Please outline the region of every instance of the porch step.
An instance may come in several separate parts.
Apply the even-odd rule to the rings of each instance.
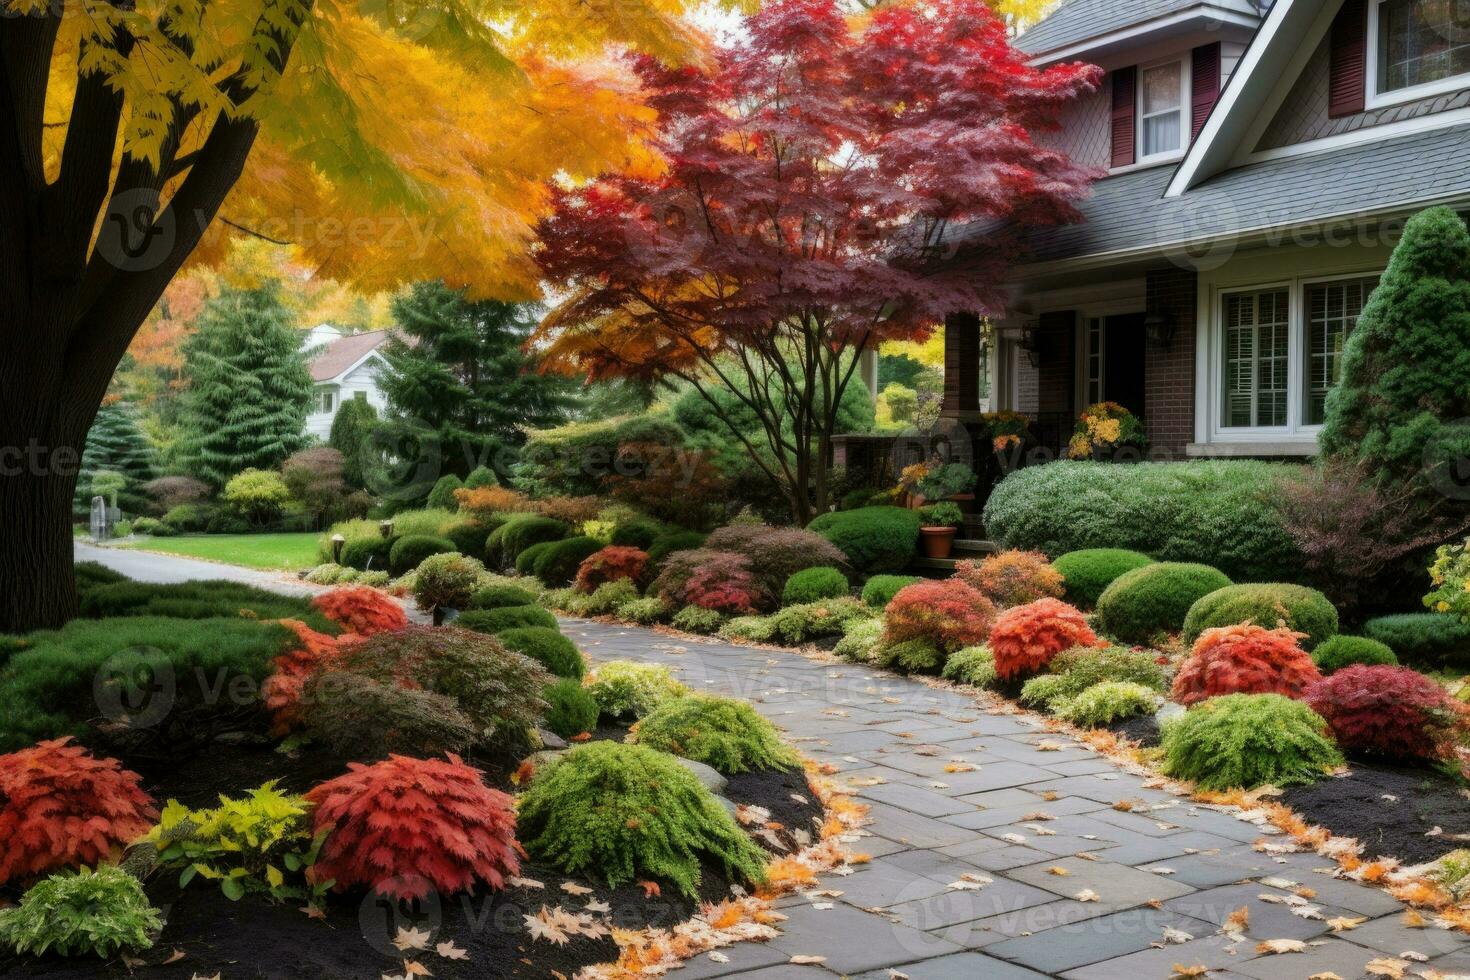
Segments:
[[[994,542],[984,539],[968,539],[956,538],[953,543],[952,553],[964,557],[975,555],[986,555],[998,552],[1000,548]]]
[[[998,551],[998,546],[993,542],[981,539],[955,539],[950,557],[941,559],[915,556],[905,571],[928,578],[947,578],[953,575],[958,562],[967,559],[978,559]]]

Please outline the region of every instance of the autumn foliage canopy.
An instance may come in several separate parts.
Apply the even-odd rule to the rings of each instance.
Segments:
[[[999,616],[990,635],[990,645],[994,658],[997,675],[1004,681],[1042,672],[1058,654],[1076,647],[1100,647],[1105,645],[1088,625],[1082,613],[1061,600],[1048,597],[1006,610]]]
[[[1299,700],[1309,684],[1321,679],[1320,671],[1298,642],[1299,635],[1284,627],[1269,630],[1255,624],[1243,624],[1205,630],[1196,642],[1189,658],[1184,662],[1174,680],[1172,696],[1175,701],[1187,706],[1208,698],[1232,694],[1279,694]]]
[[[366,586],[350,586],[332,589],[315,597],[312,602],[324,615],[349,633],[364,636],[406,628],[409,624],[407,614],[399,604],[380,591]]]

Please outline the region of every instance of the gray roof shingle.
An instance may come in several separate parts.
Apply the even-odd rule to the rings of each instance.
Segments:
[[[1044,19],[1019,35],[1014,45],[1022,51],[1032,55],[1048,52],[1189,8],[1201,5],[1201,0],[1067,0]]]

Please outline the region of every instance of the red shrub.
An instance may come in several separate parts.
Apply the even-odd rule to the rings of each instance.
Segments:
[[[885,608],[884,642],[887,646],[914,639],[925,640],[948,652],[984,642],[995,619],[995,608],[989,599],[962,581],[952,579],[945,581],[928,581],[916,583],[900,590]]]
[[[735,615],[744,615],[757,612],[767,601],[767,594],[743,557],[733,555],[728,558],[718,558],[698,568],[686,581],[682,590],[684,602],[708,609]]]
[[[431,888],[448,895],[472,889],[479,880],[498,890],[519,871],[513,797],[483,785],[480,772],[450,753],[447,761],[414,759],[396,755],[374,765],[350,764],[348,773],[315,787],[305,795],[315,806],[313,818],[315,832],[330,830],[311,874],[316,881],[335,880],[336,890],[367,884],[379,895],[400,899],[422,898]]]
[[[298,724],[300,719],[298,710],[304,687],[311,677],[338,664],[346,646],[359,640],[358,634],[349,633],[337,638],[320,633],[298,620],[280,620],[281,624],[294,630],[301,644],[273,659],[273,672],[261,685],[261,699],[273,718],[273,733],[283,735]]]
[[[1082,613],[1070,605],[1055,598],[1043,598],[1024,605],[1014,607],[1001,613],[989,638],[998,677],[1008,680],[1044,671],[1055,656],[1074,647],[1099,647],[1104,645],[1088,625]]]
[[[315,597],[312,602],[326,617],[344,628],[347,632],[364,636],[403,629],[409,625],[408,617],[402,607],[380,591],[366,586],[348,586],[330,590]]]
[[[1004,607],[1017,606],[1044,598],[1061,598],[1064,593],[1064,579],[1043,553],[1029,551],[1011,550],[989,556],[978,563],[972,560],[962,560],[956,566],[955,576],[981,592],[998,605]]]
[[[0,879],[0,886],[14,879],[32,877],[60,868],[97,865],[121,847],[146,834],[157,818],[152,799],[140,787],[140,776],[123,769],[116,760],[95,758],[65,737],[0,757]]]
[[[1284,627],[1268,630],[1255,624],[1243,624],[1205,630],[1194,645],[1193,650],[1176,675],[1172,691],[1172,699],[1186,706],[1213,697],[1237,693],[1254,694],[1275,693],[1299,700],[1308,685],[1322,678],[1318,668],[1298,644],[1299,635]]]
[[[1409,668],[1383,665],[1355,665],[1340,670],[1310,685],[1305,692],[1306,703],[1326,720],[1342,748],[1398,758],[1451,758],[1457,745],[1465,741],[1470,732],[1466,706],[1450,696],[1439,684]]]
[[[646,552],[635,547],[621,546],[608,546],[586,558],[579,567],[574,587],[581,593],[590,593],[604,583],[621,579],[629,579],[637,583],[643,578],[648,556]]]

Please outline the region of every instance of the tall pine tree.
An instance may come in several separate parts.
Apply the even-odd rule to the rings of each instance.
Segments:
[[[481,465],[493,465],[500,449],[521,443],[523,429],[552,426],[564,420],[572,400],[572,388],[566,379],[539,374],[523,347],[534,324],[534,306],[493,301],[473,302],[438,281],[419,283],[393,300],[392,311],[399,333],[383,350],[389,366],[379,376],[379,384],[389,401],[383,444],[435,446],[441,455],[439,472],[463,477]],[[422,492],[432,487],[432,476]]]
[[[302,334],[293,328],[291,315],[281,299],[277,285],[248,290],[226,287],[200,314],[196,332],[185,345],[183,374],[188,384],[181,411],[184,436],[181,457],[187,473],[218,487],[245,468],[274,469],[307,442],[303,428],[313,387],[300,346]]]
[[[139,488],[157,475],[153,449],[138,426],[132,410],[125,402],[114,402],[100,408],[88,433],[80,465],[74,502],[77,514],[86,514],[90,508],[93,478],[98,472],[115,472],[126,480],[125,488],[118,493],[118,505],[124,513],[135,514],[144,512],[148,501]]]
[[[1425,210],[1410,220],[1382,278],[1344,346],[1341,381],[1328,395],[1326,418],[1319,444],[1325,456],[1355,461],[1385,481],[1416,484],[1429,491],[1448,479],[1457,484],[1463,479],[1453,474],[1470,456],[1470,430],[1462,420],[1470,417],[1470,232],[1455,211],[1442,207]]]
[[[349,398],[343,401],[339,407],[329,433],[328,445],[342,453],[343,457],[342,479],[353,490],[367,487],[375,461],[372,433],[378,422],[377,410],[365,399]]]

